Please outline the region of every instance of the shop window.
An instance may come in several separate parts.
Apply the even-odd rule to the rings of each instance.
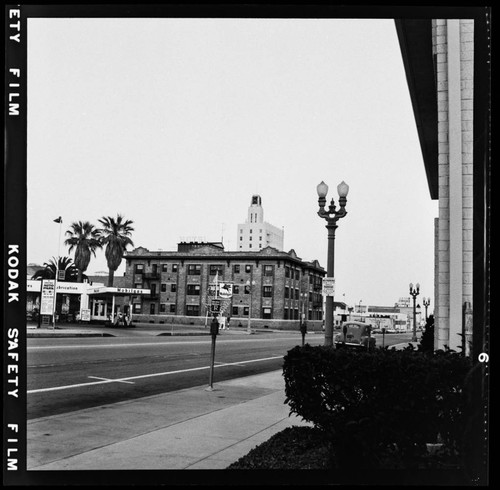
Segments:
[[[151,315],[155,314],[155,306],[157,306],[153,303],[151,303],[150,306],[150,314],[153,314]]]

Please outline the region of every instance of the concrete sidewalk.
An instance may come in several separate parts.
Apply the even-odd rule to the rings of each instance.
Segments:
[[[223,469],[278,432],[293,425],[309,425],[296,416],[289,416],[289,407],[285,403],[284,382],[281,370],[215,383],[212,392],[203,386],[32,420],[27,424],[27,470],[51,470],[192,469]]]

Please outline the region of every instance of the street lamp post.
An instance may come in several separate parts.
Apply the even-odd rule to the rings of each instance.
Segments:
[[[426,298],[424,297],[422,301],[425,308],[425,319],[427,323],[428,317],[428,307],[430,304],[430,298]]]
[[[249,311],[247,327],[247,334],[251,334],[251,321],[252,301],[252,295],[253,287],[256,283],[256,281],[252,281],[248,280],[245,283],[249,290],[250,297],[249,302]]]
[[[416,298],[419,294],[419,290],[420,286],[418,282],[415,287],[414,289],[413,284],[414,283],[410,283],[409,286],[409,290],[410,294],[413,298],[413,331],[412,342],[417,342],[416,325]]]
[[[337,221],[348,213],[345,209],[347,200],[346,197],[350,187],[343,181],[336,187],[339,195],[339,202],[340,209],[336,211],[336,206],[333,197],[327,210],[325,209],[326,201],[326,196],[328,192],[328,186],[322,181],[317,187],[319,210],[317,214],[321,218],[325,219],[327,223],[326,227],[328,231],[327,271],[327,278],[334,278],[334,247],[335,233],[337,226]],[[334,347],[333,340],[333,316],[334,296],[326,296],[325,321],[325,346],[330,346]]]

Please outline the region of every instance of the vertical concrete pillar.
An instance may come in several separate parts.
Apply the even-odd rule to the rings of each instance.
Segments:
[[[448,87],[449,169],[449,241],[450,245],[449,254],[450,313],[449,324],[449,348],[457,350],[461,345],[462,322],[463,300],[463,207],[462,158],[462,121],[461,100],[460,37],[460,21],[456,19],[447,19]]]

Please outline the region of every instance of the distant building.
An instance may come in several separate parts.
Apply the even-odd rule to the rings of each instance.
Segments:
[[[194,318],[207,316],[210,299],[210,286],[216,281],[233,284],[233,294],[227,304],[223,316],[231,316],[231,324],[245,324],[250,314],[253,324],[279,328],[283,323],[290,324],[289,320],[299,320],[302,315],[308,320],[317,321],[320,327],[322,318],[322,279],[326,273],[317,260],[308,263],[299,258],[294,251],[284,252],[268,246],[258,251],[225,251],[221,243],[178,243],[178,251],[153,251],[140,247],[125,253],[127,287],[138,289],[149,289],[152,293],[147,296],[133,296],[131,300],[134,316],[143,315],[145,321],[183,322],[188,317],[192,323],[201,323]]]
[[[281,251],[283,250],[284,236],[284,230],[279,228],[264,221],[264,209],[263,211],[261,196],[257,195],[252,195],[251,204],[248,209],[248,215],[246,223],[238,224],[237,237],[237,245],[236,249],[239,251],[259,251],[269,246]]]

